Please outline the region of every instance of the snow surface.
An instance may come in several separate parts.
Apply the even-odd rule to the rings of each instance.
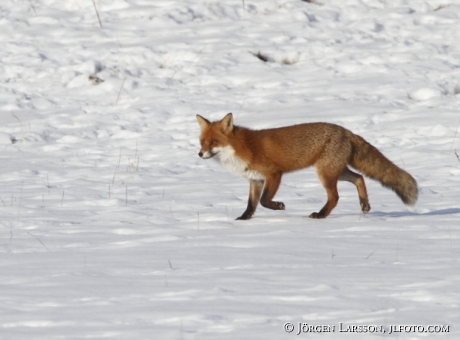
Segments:
[[[5,0],[0,7],[0,156],[2,160],[0,192],[0,339],[59,339],[80,338],[145,339],[293,339],[298,330],[288,334],[282,326],[287,322],[320,325],[449,325],[450,333],[350,334],[346,333],[300,334],[298,338],[345,339],[460,339],[460,157],[460,58],[460,0],[320,0],[313,3],[297,0],[205,0],[95,0],[102,28],[91,0]],[[312,168],[285,176],[276,198],[286,204],[286,211],[272,211],[259,207],[252,221],[234,221],[246,208],[248,184],[216,163],[199,158],[197,113],[214,121],[233,111],[235,124],[259,129],[321,120],[342,125],[368,140],[417,179],[421,194],[414,210],[409,212],[394,193],[367,179],[371,211],[361,215],[356,190],[350,183],[339,183],[340,202],[326,220],[312,220],[307,216],[325,203],[325,193]]]

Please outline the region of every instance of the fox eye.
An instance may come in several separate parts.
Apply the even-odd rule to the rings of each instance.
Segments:
[[[216,144],[217,143],[214,139],[213,142],[212,140],[210,144],[211,146]]]

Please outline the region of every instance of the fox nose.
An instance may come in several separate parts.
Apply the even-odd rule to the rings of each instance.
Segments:
[[[199,157],[202,157],[204,155],[202,154],[204,153],[200,152],[198,153]]]

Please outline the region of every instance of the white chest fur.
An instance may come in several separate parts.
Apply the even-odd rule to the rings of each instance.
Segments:
[[[248,164],[236,156],[234,150],[231,146],[222,147],[214,148],[213,151],[218,153],[214,158],[222,164],[226,168],[230,171],[240,176],[249,180],[266,180],[259,172],[252,170],[248,170]]]

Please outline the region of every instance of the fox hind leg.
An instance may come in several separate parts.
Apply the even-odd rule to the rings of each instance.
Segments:
[[[343,181],[347,181],[352,183],[357,187],[361,208],[363,213],[367,213],[371,208],[369,204],[367,192],[363,176],[359,174],[352,171],[346,167],[340,175],[338,180]]]
[[[337,184],[338,176],[330,173],[326,167],[322,168],[317,168],[317,172],[320,179],[327,193],[327,201],[323,208],[318,212],[314,212],[308,217],[316,219],[321,219],[327,217],[333,209],[337,204],[339,199],[337,188]]]

